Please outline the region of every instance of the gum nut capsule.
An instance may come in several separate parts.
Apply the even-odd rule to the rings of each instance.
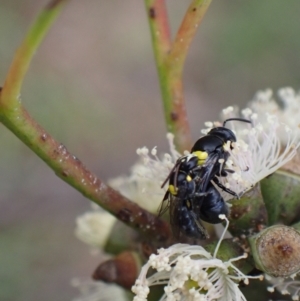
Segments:
[[[259,233],[249,238],[252,254],[257,268],[270,275],[277,277],[287,277],[300,271],[300,232],[293,228],[282,225],[276,225],[266,229]]]
[[[300,176],[291,172],[288,170],[284,170],[280,169],[282,170],[278,170],[274,173],[260,182],[261,191],[268,214],[268,224],[270,225],[279,224],[277,223],[288,225],[298,220],[300,215],[299,197],[300,193]],[[294,164],[294,166],[298,166],[298,164]]]

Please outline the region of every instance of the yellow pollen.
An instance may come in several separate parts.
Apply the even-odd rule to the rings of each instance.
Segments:
[[[192,181],[191,175],[190,177],[189,174],[186,178],[186,179],[188,182]]]
[[[188,290],[194,288],[198,289],[199,287],[198,283],[195,281],[190,279],[185,282],[185,286]]]

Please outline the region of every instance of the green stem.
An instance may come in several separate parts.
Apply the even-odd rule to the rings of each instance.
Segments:
[[[43,39],[48,30],[60,12],[63,6],[68,0],[52,0],[45,8],[41,13],[29,31],[23,42],[17,51],[15,55],[4,84],[2,91],[2,96],[0,101],[1,109],[0,107],[1,112],[4,108],[15,108],[20,106],[19,100],[21,87],[25,76],[32,58]]]
[[[170,54],[168,55],[168,59],[167,63],[166,63],[171,70],[170,74],[174,78],[182,79],[182,74],[184,65],[190,45],[195,34],[212,0],[193,0],[188,9],[181,24],[174,41],[172,47]]]
[[[159,68],[163,66],[165,58],[170,50],[171,46],[171,37],[170,30],[168,22],[168,18],[166,9],[165,0],[145,0],[148,16],[151,33],[155,57],[158,67]]]
[[[191,139],[183,92],[182,75],[183,67],[191,41],[211,1],[212,0],[193,0],[185,16],[174,41],[172,45],[170,43],[170,37],[168,23],[168,19],[165,8],[165,4],[163,0],[145,0],[147,10],[156,62],[162,95],[167,130],[175,134],[175,144],[180,152],[191,148]]]
[[[79,191],[85,196],[104,208],[128,225],[134,228],[142,231],[153,238],[158,240],[167,238],[170,233],[168,224],[155,216],[144,210],[134,203],[125,198],[115,191],[106,185],[83,165],[76,157],[69,153],[65,147],[53,138],[34,120],[31,117],[19,101],[19,97],[24,77],[29,66],[33,56],[50,26],[61,9],[62,4],[67,1],[59,0],[53,0],[42,12],[34,24],[17,52],[10,68],[3,88],[0,95],[0,121],[34,152],[63,180]]]

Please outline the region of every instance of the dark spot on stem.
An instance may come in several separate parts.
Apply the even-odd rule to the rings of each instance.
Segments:
[[[146,215],[145,211],[140,211],[139,215],[140,217],[141,218],[145,220],[146,218],[147,220],[147,213]]]
[[[192,10],[194,13],[197,9],[198,8],[193,8]]]
[[[151,19],[155,19],[156,17],[156,12],[154,8],[152,7],[150,7],[149,10],[149,16]]]
[[[122,209],[118,212],[116,216],[117,216],[117,218],[126,223],[128,223],[130,220],[130,216],[131,218],[132,213],[129,209],[125,208]]]
[[[46,141],[48,137],[47,134],[45,134],[45,133],[40,136],[40,137],[43,142],[45,142]]]
[[[66,171],[62,171],[62,173],[61,173],[63,177],[68,177],[68,173]]]
[[[80,160],[74,155],[72,156],[75,161],[80,162]]]
[[[171,118],[172,121],[177,121],[178,119],[178,114],[175,112],[171,112],[171,116],[170,114]]]
[[[143,227],[139,224],[134,224],[134,228],[137,229],[139,229]]]

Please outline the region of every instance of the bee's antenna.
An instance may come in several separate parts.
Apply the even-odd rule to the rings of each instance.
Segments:
[[[252,121],[247,119],[241,118],[228,118],[230,119],[226,119],[223,123],[223,127],[225,127],[226,123],[230,121],[239,121],[247,123],[250,123],[253,127]]]

